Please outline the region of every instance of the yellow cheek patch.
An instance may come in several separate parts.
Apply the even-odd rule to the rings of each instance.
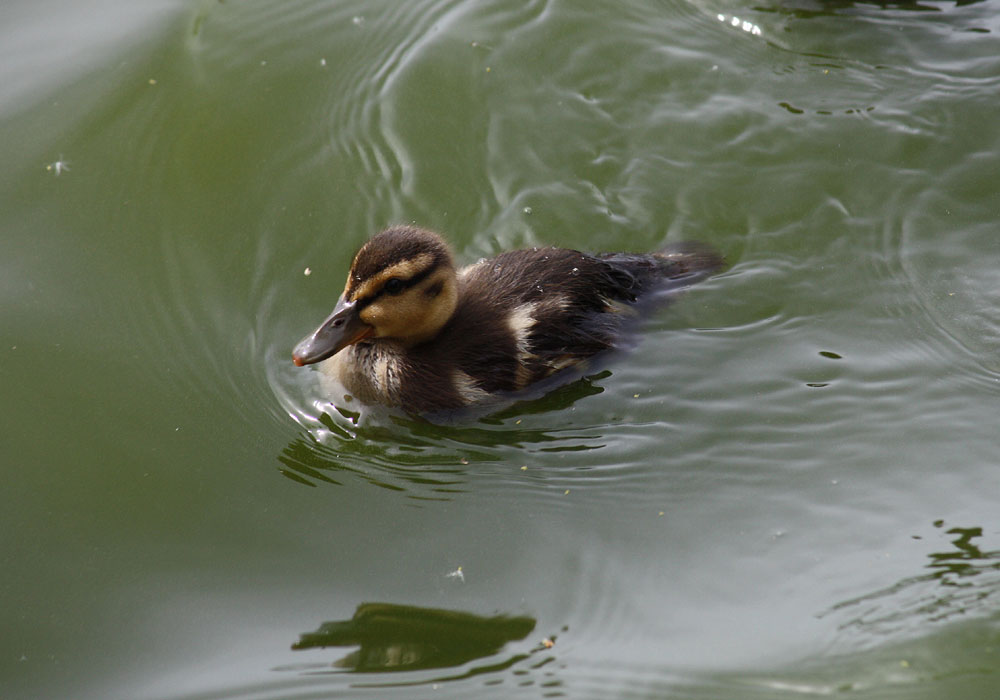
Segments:
[[[425,305],[420,303],[416,289],[411,289],[398,296],[383,296],[364,307],[359,316],[363,322],[374,327],[376,337],[383,337],[406,338],[421,324],[426,313]]]
[[[422,341],[434,336],[448,320],[454,311],[457,297],[456,285],[453,280],[449,280],[447,270],[440,270],[413,287],[409,287],[399,295],[382,294],[364,306],[359,314],[361,321],[373,327],[375,337],[393,338],[409,344]],[[429,296],[428,291],[436,287],[441,290],[437,293]]]
[[[360,280],[355,278],[352,271],[345,287],[345,296],[351,300],[358,300],[376,295],[387,280],[394,277],[406,281],[434,264],[434,257],[428,253],[423,253],[412,258],[394,264],[380,271],[368,279]]]

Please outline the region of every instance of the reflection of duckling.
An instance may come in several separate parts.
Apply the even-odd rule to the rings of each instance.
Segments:
[[[330,316],[294,349],[293,360],[299,366],[329,359],[322,367],[362,401],[394,405],[419,414],[487,403],[505,393],[521,390],[564,369],[581,366],[588,358],[619,344],[633,304],[650,292],[674,289],[697,282],[721,266],[721,257],[703,245],[682,244],[651,255],[610,253],[590,255],[567,249],[539,248],[513,251],[455,270],[450,250],[438,234],[412,227],[395,227],[373,236],[355,256],[343,293]]]
[[[465,612],[386,603],[361,603],[350,620],[324,622],[316,632],[303,633],[292,648],[298,650],[336,646],[360,646],[358,650],[335,662],[336,666],[363,672],[395,671],[456,666],[498,653],[508,642],[523,640],[535,627],[536,619],[525,616],[510,617],[505,615],[485,617]]]

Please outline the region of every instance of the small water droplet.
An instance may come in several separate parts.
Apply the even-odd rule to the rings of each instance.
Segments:
[[[571,274],[575,276],[579,275],[579,268],[575,267],[573,267],[571,271]]]
[[[540,285],[535,285],[535,289],[540,292],[544,292],[543,287]]]
[[[532,213],[532,209],[530,206],[526,206],[522,210],[524,214],[529,215]]]

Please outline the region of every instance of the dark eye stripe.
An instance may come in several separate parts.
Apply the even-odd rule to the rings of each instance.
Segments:
[[[420,283],[425,279],[440,266],[436,263],[407,279],[397,278],[403,283],[398,294]],[[356,307],[358,312],[365,307],[373,302],[387,292],[384,287],[373,294],[361,299],[356,300]]]

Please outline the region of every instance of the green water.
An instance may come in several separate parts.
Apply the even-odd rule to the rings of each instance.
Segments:
[[[52,1],[0,7],[0,465],[0,697],[13,698],[569,697],[574,698],[992,698],[1000,696],[1000,442],[995,420],[1000,399],[1000,3],[666,2],[166,2]],[[291,366],[290,348],[331,309],[354,251],[376,229],[410,221],[445,233],[462,263],[521,246],[552,244],[591,250],[653,250],[673,240],[700,239],[725,253],[729,266],[647,322],[637,347],[596,376],[490,418],[443,426],[326,401],[312,371]]]

